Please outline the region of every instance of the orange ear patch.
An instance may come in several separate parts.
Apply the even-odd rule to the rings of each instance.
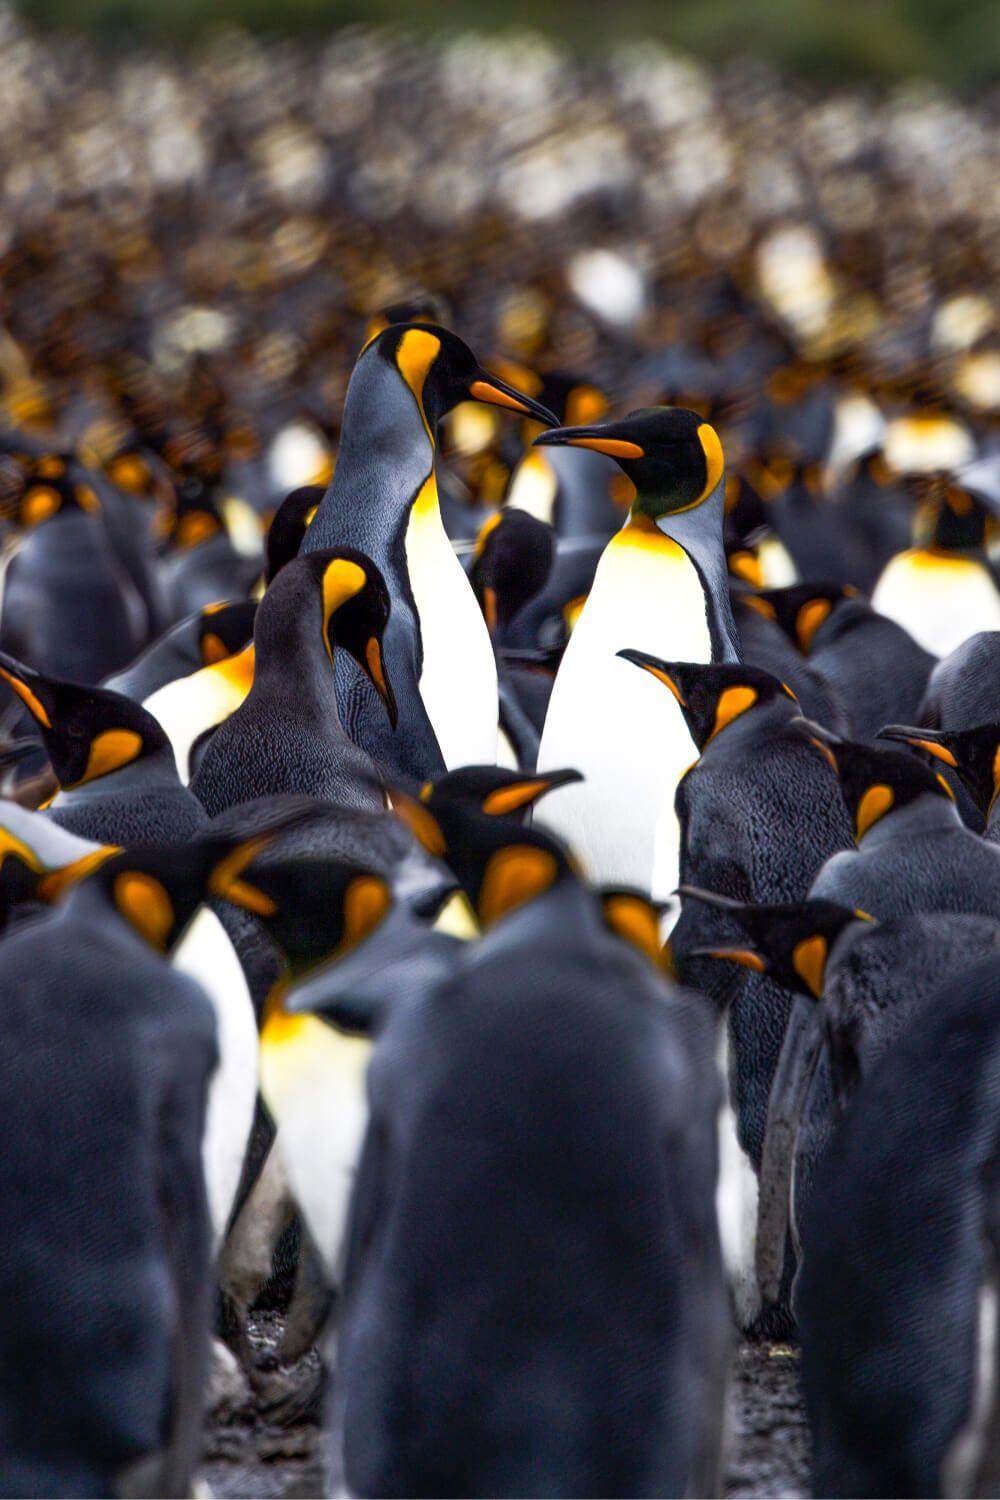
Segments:
[[[353,878],[345,891],[343,914],[343,936],[338,951],[345,951],[356,946],[381,922],[391,906],[391,897],[388,885],[380,877],[366,875]]]
[[[737,685],[726,688],[720,695],[717,703],[714,726],[705,745],[710,742],[727,726],[756,703],[758,696],[757,690],[748,686]]]
[[[819,999],[822,995],[828,947],[826,939],[821,934],[803,940],[796,945],[792,953],[792,967],[807,986],[815,998]]]
[[[480,889],[477,915],[484,928],[548,889],[555,881],[558,871],[557,861],[549,851],[529,845],[507,845],[492,855],[486,867]]]
[[[894,793],[888,785],[876,784],[867,789],[860,800],[857,809],[855,838],[859,843],[867,831],[890,810],[894,802]]]
[[[86,767],[82,777],[71,785],[79,786],[97,779],[119,769],[135,760],[142,753],[143,743],[141,735],[134,731],[125,729],[110,729],[102,732],[95,736],[90,745]]]
[[[424,804],[402,793],[395,793],[392,797],[393,810],[404,821],[427,852],[438,858],[443,858],[446,853],[446,841],[437,820]]]
[[[661,948],[657,913],[651,905],[639,897],[625,894],[617,894],[606,897],[602,902],[605,919],[615,933],[648,957],[658,968],[661,964]]]
[[[161,951],[166,949],[167,940],[174,922],[174,909],[166,888],[154,877],[144,872],[126,871],[117,876],[114,883],[114,898],[119,911],[150,945]]]
[[[699,502],[708,498],[715,489],[723,475],[724,467],[724,454],[721,442],[714,428],[707,422],[701,424],[697,430],[697,436],[704,455],[706,467],[706,483],[699,497]]]
[[[800,649],[805,655],[810,650],[815,634],[831,612],[832,606],[829,600],[817,599],[808,602],[799,609],[796,619],[796,630]]]

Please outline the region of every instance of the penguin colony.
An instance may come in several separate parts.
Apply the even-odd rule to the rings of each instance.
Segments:
[[[0,1317],[0,1495],[183,1496],[204,1491],[204,1417],[234,1383],[278,1426],[308,1418],[321,1426],[324,1494],[713,1496],[726,1482],[732,1354],[739,1338],[795,1351],[804,1391],[817,1496],[1000,1494],[1000,667],[998,343],[981,283],[996,245],[961,194],[983,162],[950,146],[947,193],[906,135],[905,107],[876,124],[818,114],[784,148],[822,188],[830,160],[851,180],[790,231],[735,209],[722,186],[683,199],[655,276],[597,248],[612,202],[566,200],[558,234],[534,236],[528,178],[509,177],[511,227],[480,233],[474,203],[442,251],[426,220],[402,236],[364,96],[385,105],[397,63],[361,32],[298,74],[316,67],[348,179],[326,179],[320,113],[288,113],[267,53],[230,36],[212,57],[213,120],[184,110],[181,77],[148,60],[104,84],[26,35],[5,64],[4,139],[31,77],[61,91],[68,141],[105,98],[104,122],[60,179],[58,127],[26,141],[0,267],[6,294],[0,361],[0,1073],[5,1109]],[[675,63],[633,63],[591,81],[646,153],[675,128],[649,101],[682,77]],[[889,274],[892,218],[863,212],[865,183],[924,205],[906,233],[924,289],[907,304]],[[177,139],[115,197],[106,141],[150,139],[170,121]],[[719,123],[749,164],[767,136],[737,110]],[[796,105],[748,74],[761,114],[793,124]],[[463,96],[455,68],[413,162]],[[521,57],[525,93],[561,83]],[[252,148],[228,124],[257,108]]]

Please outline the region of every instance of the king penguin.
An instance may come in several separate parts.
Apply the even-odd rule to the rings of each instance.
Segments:
[[[488,629],[441,520],[435,472],[436,431],[439,420],[462,400],[482,401],[553,425],[551,413],[480,367],[470,349],[455,335],[436,325],[390,325],[362,350],[348,386],[335,476],[303,541],[304,553],[346,545],[365,551],[383,572],[393,605],[385,643],[385,669],[397,692],[399,733],[390,734],[357,667],[345,661],[338,666],[337,696],[344,727],[357,743],[390,772],[421,781],[442,769],[496,760],[498,729],[497,675]]]
[[[627,521],[604,550],[591,590],[566,649],[554,685],[539,748],[538,770],[574,764],[584,774],[583,784],[562,787],[547,800],[542,821],[568,841],[591,880],[604,884],[624,884],[665,897],[677,887],[679,831],[673,805],[676,784],[697,755],[678,703],[617,655],[622,648],[633,648],[667,659],[697,662],[738,660],[738,644],[730,606],[723,536],[723,450],[715,430],[696,414],[679,407],[641,409],[620,421],[545,433],[535,441],[543,445],[574,445],[615,457],[637,490]]]
[[[376,710],[394,729],[397,705],[384,664],[383,647],[390,614],[389,599],[381,573],[365,555],[344,547],[300,557],[282,568],[258,607],[254,629],[255,679],[246,699],[209,740],[190,786],[212,816],[236,804],[279,793],[296,792],[346,805],[380,807],[383,801],[373,788],[374,769],[367,755],[345,734],[338,716],[334,675],[337,658],[349,652],[376,691]]]

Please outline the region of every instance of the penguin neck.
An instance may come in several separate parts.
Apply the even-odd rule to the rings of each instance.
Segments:
[[[953,831],[964,828],[954,802],[934,792],[926,792],[897,810],[892,810],[877,822],[864,836],[859,846],[860,852],[874,850],[898,838],[908,839],[914,836]]]
[[[728,568],[724,543],[724,475],[713,492],[702,502],[690,508],[661,514],[652,522],[648,514],[663,505],[662,500],[640,494],[633,506],[627,527],[652,525],[664,537],[682,548],[697,571],[706,597],[712,640],[712,659],[738,661],[740,657],[737,633],[730,600]]]
[[[800,713],[798,705],[783,695],[762,703],[755,704],[732,720],[703,746],[701,755],[710,754],[718,748],[719,752],[729,755],[746,756],[752,740],[760,740],[764,746],[770,748],[776,736],[782,734]]]
[[[433,477],[436,452],[434,415],[427,416],[396,368],[387,362],[374,347],[360,357],[349,382],[335,473],[330,490],[305,538],[304,551],[333,544],[316,526],[333,500],[338,508],[361,506],[377,507],[381,514],[395,513],[402,525],[416,496]]]
[[[52,804],[60,806],[107,796],[132,795],[155,789],[159,790],[181,786],[176,759],[169,741],[137,759],[105,775],[60,790]]]
[[[254,675],[247,702],[279,699],[290,714],[297,718],[318,716],[329,725],[340,726],[334,666],[326,652],[318,596],[304,601],[304,607],[292,607],[297,601],[282,598],[279,607],[265,612],[265,605],[261,606],[255,631],[254,654]]]

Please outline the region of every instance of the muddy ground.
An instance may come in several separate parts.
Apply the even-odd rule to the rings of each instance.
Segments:
[[[323,1491],[319,1428],[315,1408],[318,1361],[310,1354],[296,1365],[289,1382],[278,1370],[263,1397],[252,1401],[246,1388],[236,1385],[209,1419],[204,1476],[214,1496],[242,1500],[321,1496]],[[807,1431],[799,1386],[797,1353],[784,1344],[746,1344],[737,1350],[731,1393],[731,1445],[725,1494],[733,1500],[769,1500],[773,1497],[803,1497],[809,1494]],[[252,1340],[264,1360],[276,1348],[281,1326],[277,1315],[262,1315],[253,1319]],[[290,1389],[293,1403],[300,1393],[303,1410],[298,1420],[275,1421],[278,1403],[287,1411]]]

